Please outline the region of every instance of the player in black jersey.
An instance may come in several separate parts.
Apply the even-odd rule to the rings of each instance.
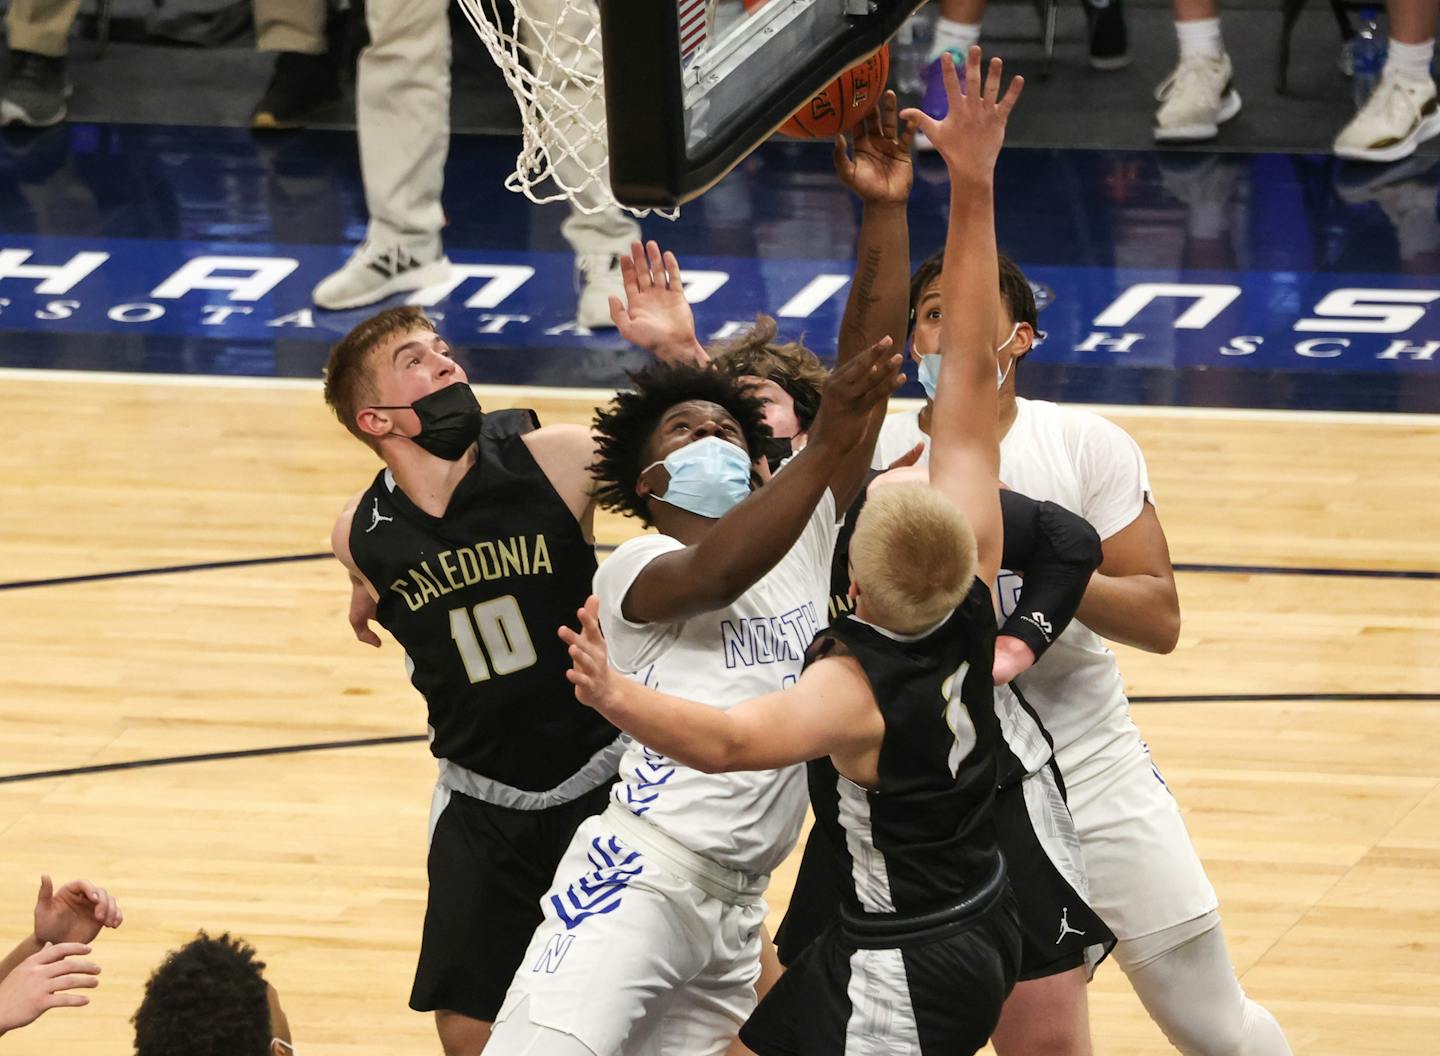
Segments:
[[[603,808],[620,753],[617,731],[598,715],[575,704],[563,677],[568,658],[552,632],[587,594],[595,571],[590,431],[578,426],[538,427],[532,411],[482,412],[446,342],[416,307],[388,309],[356,328],[333,349],[326,369],[325,398],[347,429],[379,454],[387,467],[342,511],[331,543],[361,596],[351,615],[363,630],[366,601],[374,600],[376,619],[403,645],[412,682],[426,699],[432,752],[440,763],[428,863],[430,890],[411,1008],[433,1012],[446,1054],[479,1052],[540,914],[538,902],[579,822]]]
[[[718,711],[620,678],[609,669],[594,598],[581,613],[581,633],[565,628],[577,697],[665,755],[706,771],[764,769],[811,758],[811,789],[818,820],[845,849],[852,879],[844,920],[813,943],[770,993],[741,1032],[741,1041],[760,1054],[974,1053],[988,1038],[1019,969],[1019,926],[995,835],[992,813],[1000,733],[991,688],[995,625],[988,584],[999,570],[1002,534],[997,484],[998,448],[988,413],[994,410],[993,165],[1020,82],[999,100],[1000,65],[993,63],[983,92],[977,47],[967,62],[971,96],[960,94],[953,65],[945,63],[951,114],[926,128],[950,167],[953,187],[946,276],[947,300],[976,307],[949,323],[949,346],[940,389],[946,419],[934,441],[930,488],[892,486],[872,499],[856,528],[851,553],[856,614],[817,636],[797,686]]]

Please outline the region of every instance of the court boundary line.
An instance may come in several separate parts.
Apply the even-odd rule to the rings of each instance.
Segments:
[[[0,785],[209,762],[375,747],[424,742],[429,738],[424,734],[401,734],[366,738],[360,738],[162,757],[157,757],[0,775]],[[1239,694],[1131,696],[1128,701],[1133,704],[1176,704],[1244,702],[1267,703],[1322,702],[1396,702],[1415,703],[1440,702],[1440,693],[1296,693],[1292,694]]]
[[[57,778],[203,762],[283,755],[353,748],[374,747],[427,741],[426,734],[408,734],[266,747],[259,748],[132,760],[39,771],[0,775],[0,785]]]
[[[1320,424],[1353,424],[1440,427],[1440,414],[1402,412],[1289,410],[1285,409],[1185,407],[1068,402],[1064,405],[1082,407],[1107,417],[1166,418],[1233,421],[1302,421]],[[321,379],[276,377],[115,372],[37,368],[0,367],[0,380],[19,381],[29,380],[81,382],[123,385],[155,385],[255,389],[321,390]],[[605,403],[614,395],[616,389],[487,384],[474,384],[478,396],[521,401],[537,398],[564,398]],[[892,413],[914,410],[924,405],[920,398],[891,399]]]
[[[37,579],[0,582],[0,592],[110,581],[161,575],[253,567],[320,560],[334,557],[329,551],[310,553],[161,566]],[[1262,575],[1282,576],[1440,581],[1440,570],[1401,570],[1239,565],[1204,563],[1178,563],[1173,566],[1175,573]],[[605,554],[615,551],[616,545],[596,545],[596,553]]]

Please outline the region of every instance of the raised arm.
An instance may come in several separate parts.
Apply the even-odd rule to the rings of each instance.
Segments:
[[[900,356],[881,344],[851,360],[827,379],[818,412],[806,446],[771,483],[757,489],[718,520],[699,542],[653,559],[636,578],[622,602],[624,618],[643,623],[674,622],[729,605],[776,565],[797,541],[832,480],[837,467],[858,441],[864,422],[877,403],[883,403],[899,384]],[[836,495],[836,513],[844,508]]]
[[[626,295],[625,302],[614,296],[609,297],[611,317],[622,337],[632,344],[649,352],[662,362],[708,365],[711,359],[697,338],[692,309],[685,295],[678,260],[672,252],[663,252],[653,239],[647,244],[633,243],[630,256],[620,256],[622,279]]]
[[[748,700],[726,710],[659,692],[625,678],[610,667],[598,620],[598,600],[593,595],[579,612],[580,632],[564,626],[558,632],[568,646],[573,667],[566,673],[580,702],[601,712],[608,720],[650,748],[692,768],[709,773],[773,769],[833,754],[845,755],[879,746],[885,727],[864,674],[851,658],[825,658],[807,667],[796,684],[787,690]]]
[[[886,337],[899,347],[907,330],[909,258],[907,207],[913,180],[911,149],[914,125],[899,126],[895,92],[886,90],[879,103],[855,131],[852,157],[843,135],[836,135],[833,160],[838,176],[863,202],[862,221],[857,245],[855,271],[839,333],[836,358],[840,364]],[[832,489],[845,509],[864,485],[875,443],[882,427],[888,404],[879,404],[866,422],[866,434],[838,470]]]
[[[1003,64],[994,58],[982,85],[980,48],[972,47],[966,61],[966,90],[962,90],[952,59],[946,54],[940,60],[950,108],[943,122],[913,109],[901,114],[922,128],[946,161],[951,183],[949,219],[941,280],[943,356],[932,418],[931,483],[958,504],[974,529],[978,545],[977,576],[992,584],[999,568],[1003,542],[998,490],[999,451],[996,436],[997,405],[995,345],[1000,316],[997,255],[994,221],[994,168],[1003,140],[1006,121],[1023,87],[1023,78],[1013,77],[1003,98],[1000,93]]]

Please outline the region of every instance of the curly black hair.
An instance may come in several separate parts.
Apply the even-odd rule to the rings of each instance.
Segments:
[[[1033,287],[1015,262],[1001,252],[998,256],[999,286],[1003,302],[1013,321],[1029,323],[1033,329],[1037,326],[1038,314]],[[912,275],[910,284],[908,332],[913,332],[916,326],[919,301],[925,290],[943,272],[943,248],[921,263]]]
[[[605,509],[639,518],[647,527],[653,525],[646,499],[635,493],[638,479],[645,466],[646,449],[663,414],[675,405],[689,401],[708,401],[725,409],[741,427],[751,459],[759,457],[772,434],[763,420],[763,406],[759,400],[745,394],[736,380],[718,370],[687,365],[654,365],[628,375],[635,388],[617,393],[608,406],[596,413],[592,426],[597,435],[597,458],[590,471],[596,482],[596,500]]]
[[[255,950],[241,939],[232,939],[228,933],[214,939],[201,930],[195,939],[180,949],[169,953],[147,982],[144,997],[132,1019],[135,1029],[136,1056],[268,1056],[272,1031],[263,963],[255,958]]]

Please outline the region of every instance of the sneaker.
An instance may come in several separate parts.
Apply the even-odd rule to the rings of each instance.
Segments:
[[[943,79],[940,56],[926,66],[924,73],[924,91],[919,109],[926,114],[938,120],[943,120],[948,112],[948,100]],[[965,67],[966,55],[951,49],[950,54],[954,62],[962,87],[965,82]],[[924,133],[917,130],[913,141],[916,149],[929,151],[936,149]]]
[[[1132,59],[1128,49],[1128,36],[1122,0],[1083,0],[1082,5],[1086,16],[1089,44],[1089,61],[1092,68],[1103,70],[1116,70],[1129,65]]]
[[[1155,118],[1154,137],[1156,141],[1199,141],[1216,137],[1218,125],[1233,118],[1241,109],[1241,100],[1232,83],[1233,70],[1229,54],[1222,53],[1218,59],[1200,55],[1182,56],[1174,71],[1157,89],[1155,95],[1160,104]]]
[[[1436,85],[1430,76],[1410,77],[1399,74],[1383,73],[1369,99],[1339,134],[1334,143],[1334,153],[1344,159],[1375,162],[1396,161],[1411,155],[1420,143],[1440,133],[1440,112],[1437,108]]]
[[[318,111],[338,100],[340,93],[338,70],[328,54],[314,55],[281,51],[277,56],[271,80],[252,114],[251,124],[254,129],[283,129],[303,127]]]
[[[9,76],[0,99],[0,125],[20,124],[36,128],[54,126],[67,116],[67,101],[74,90],[66,74],[66,61],[64,57],[50,57],[17,50],[11,50]]]
[[[450,262],[439,250],[438,239],[432,252],[418,255],[409,248],[397,245],[380,245],[366,239],[343,267],[320,282],[312,293],[313,302],[324,310],[344,310],[370,305],[398,293],[412,291],[443,282],[450,276]]]
[[[578,324],[590,330],[612,328],[614,323],[610,313],[609,297],[613,295],[625,300],[619,254],[596,253],[577,255],[575,259],[575,271],[579,295],[576,318]]]

